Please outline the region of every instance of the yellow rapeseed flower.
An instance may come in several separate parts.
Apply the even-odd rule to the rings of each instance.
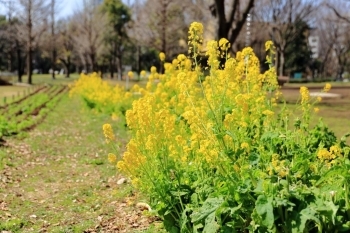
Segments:
[[[328,149],[323,148],[321,149],[317,152],[317,157],[322,160],[330,160],[335,158],[335,155],[327,150]]]
[[[152,66],[150,70],[152,74],[153,74],[157,72],[157,68],[154,66]]]
[[[115,140],[115,136],[113,132],[112,126],[109,124],[104,124],[103,126],[103,130],[106,140],[107,143],[111,142],[109,141],[113,141]]]
[[[207,50],[206,54],[208,57],[208,62],[207,60],[208,65],[211,67],[211,70],[216,70],[219,66],[220,62],[218,60],[218,50],[217,41],[213,40],[209,40],[207,44]]]
[[[307,103],[308,103],[310,97],[308,88],[304,86],[302,86],[301,88],[300,86],[301,101],[302,104]]]
[[[115,163],[117,159],[116,155],[112,153],[109,153],[108,156],[108,161],[111,163]]]
[[[193,52],[194,54],[198,54],[198,50],[199,52],[201,48],[201,44],[203,43],[203,26],[201,23],[197,22],[192,22],[194,23],[191,23],[188,34],[189,34],[188,38],[189,42],[189,52]]]
[[[265,47],[265,51],[269,51],[269,50],[273,51],[274,47],[273,41],[269,40],[267,42],[266,40]]]
[[[197,22],[192,22],[194,23],[191,23],[189,30],[189,37],[190,39],[194,38],[199,35],[203,34],[203,25],[201,23]]]
[[[159,59],[164,62],[166,57],[165,53],[164,52],[160,52],[159,55]]]
[[[186,60],[186,56],[183,54],[179,54],[177,57],[178,60],[181,61],[185,61]]]
[[[338,147],[340,146],[335,145],[330,147],[330,151],[333,155],[338,156],[341,154],[341,148]]]
[[[323,90],[324,92],[328,92],[331,88],[331,84],[330,83],[326,83],[326,84]]]
[[[247,142],[243,142],[243,144],[242,142],[240,148],[241,146],[241,149],[247,150],[245,151],[249,151],[250,147],[249,149],[249,144]]]
[[[129,71],[128,74],[127,74],[130,79],[132,79],[134,77],[134,73],[131,71]]]
[[[146,74],[146,71],[144,70],[143,69],[140,73],[141,78],[145,78]]]
[[[225,38],[221,38],[219,41],[219,46],[221,50],[225,51],[229,49],[230,45],[229,41]]]
[[[270,110],[265,110],[264,109],[263,114],[267,116],[271,116],[274,115],[274,112]]]

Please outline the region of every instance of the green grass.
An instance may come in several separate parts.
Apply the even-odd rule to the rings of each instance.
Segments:
[[[332,93],[337,93],[342,96],[339,98],[324,98],[317,106],[320,110],[319,114],[315,114],[313,124],[317,123],[317,119],[322,118],[324,122],[335,134],[339,138],[350,132],[350,87],[348,84],[347,88],[338,89],[336,85],[333,85],[334,88],[329,91]],[[285,87],[281,89],[284,96],[285,97],[281,98],[288,102],[289,107],[296,113],[297,105],[298,100],[299,102],[299,88],[295,88],[291,89]],[[318,86],[318,84],[310,84],[308,88],[316,87],[323,88],[324,84]],[[350,138],[348,138],[347,142],[350,146]],[[301,87],[300,83],[298,87]]]
[[[56,75],[54,80],[51,75],[52,74],[33,74],[32,77],[32,84],[34,85],[47,83],[45,84],[65,84],[69,83],[78,78],[79,78],[79,74],[73,73],[71,75],[70,73],[70,78],[65,78],[65,76],[63,75]],[[22,84],[26,84],[28,83],[28,79],[26,74],[25,73],[22,77]],[[12,79],[8,80],[12,83],[17,83],[17,76],[13,76]]]
[[[20,86],[0,86],[0,106],[6,104],[6,103],[10,103],[21,98],[34,90],[34,87]]]
[[[56,75],[56,79],[52,79],[50,74],[33,74],[32,79],[32,85],[28,85],[27,82],[27,77],[25,74],[22,78],[22,83],[20,84],[16,83],[16,79],[13,80],[14,85],[10,86],[0,86],[0,106],[17,100],[22,97],[27,95],[31,92],[35,90],[38,86],[47,84],[50,85],[54,85],[59,84],[66,85],[73,82],[79,78],[79,74],[71,74],[70,78],[64,78],[66,77],[60,75]]]
[[[65,78],[65,76],[63,75],[56,75],[54,80],[51,75],[52,74],[33,74],[32,79],[32,83],[33,85],[44,84],[66,84],[70,83],[75,80],[79,78],[79,74],[74,73],[70,75],[70,78]],[[25,74],[22,78],[23,83],[27,83],[28,78],[27,77]]]
[[[282,86],[285,87],[295,87],[297,88],[301,86],[312,87],[318,87],[322,89],[325,85],[326,83],[330,83],[332,86],[337,87],[349,87],[350,89],[350,82],[319,82],[317,83],[310,82],[306,83],[286,83]]]
[[[0,229],[15,232],[39,232],[44,230],[50,232],[81,232],[98,224],[98,216],[108,218],[114,214],[113,202],[120,198],[121,194],[130,195],[130,191],[123,191],[124,189],[129,190],[130,186],[116,186],[117,177],[116,170],[107,160],[108,148],[105,144],[102,131],[102,124],[108,122],[118,127],[117,123],[112,121],[108,115],[94,115],[89,111],[82,109],[80,101],[76,99],[71,100],[66,96],[51,114],[46,118],[45,122],[30,133],[28,137],[23,140],[12,138],[8,139],[12,146],[0,148],[0,175],[10,171],[11,178],[8,183],[0,184],[0,199],[7,204],[9,217],[2,218],[3,214],[0,209]],[[125,132],[122,128],[118,132],[119,137],[126,138]],[[117,194],[112,190],[120,190]]]

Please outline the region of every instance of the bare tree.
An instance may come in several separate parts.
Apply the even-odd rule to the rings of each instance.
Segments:
[[[7,68],[11,73],[16,68],[17,70],[18,82],[22,82],[22,78],[23,70],[24,69],[22,60],[23,60],[22,48],[23,46],[20,40],[18,30],[18,26],[22,24],[16,16],[16,8],[14,0],[8,0],[1,3],[7,10],[7,14],[5,19],[6,23],[5,26],[6,29],[1,31],[2,35],[0,40],[2,44],[6,43],[2,50],[3,50],[4,54],[7,58]]]
[[[301,0],[262,0],[257,2],[254,12],[256,19],[269,25],[266,27],[276,47],[277,52],[276,67],[278,67],[278,73],[280,76],[284,76],[285,55],[286,49],[289,44],[294,42],[294,41],[300,34],[308,29],[304,26],[312,25],[313,14],[319,5],[317,1],[309,2]]]
[[[213,16],[217,18],[217,39],[223,38],[227,38],[233,46],[238,37],[244,25],[251,10],[254,6],[256,0],[226,0],[228,1],[222,0],[215,0],[213,4],[210,7]]]
[[[350,1],[348,0],[342,0],[334,1],[326,0],[323,2],[325,6],[326,6],[332,11],[337,18],[345,22],[350,23],[350,15],[348,14],[350,5]]]
[[[70,23],[70,18],[66,18],[68,19],[59,20],[56,25],[56,29],[55,33],[56,41],[55,39],[56,45],[55,44],[56,52],[56,57],[61,64],[63,64],[65,72],[65,77],[68,78],[70,77],[70,71],[72,64],[72,59],[74,52],[74,40],[73,38],[75,29],[75,25]]]
[[[55,79],[55,73],[57,56],[56,37],[55,29],[56,23],[55,15],[57,14],[58,8],[59,7],[58,4],[57,0],[51,0],[50,5],[50,24],[51,34],[50,41],[51,59],[51,68],[52,74],[51,72],[52,78],[53,79]]]
[[[328,52],[326,59],[327,63],[331,64],[330,68],[331,70],[330,74],[335,73],[338,80],[342,80],[342,75],[345,71],[346,67],[350,62],[350,17],[346,15],[346,10],[350,5],[350,1],[340,1],[335,2],[331,1],[325,1],[324,4],[326,6],[323,17],[320,24],[322,31],[322,37],[323,41],[326,46]]]
[[[106,24],[106,18],[100,13],[95,5],[91,4],[85,0],[82,7],[80,11],[75,12],[72,18],[72,24],[74,25],[75,31],[72,36],[82,63],[85,71],[98,71],[97,62],[97,57],[100,52],[102,48],[103,36],[103,31]]]
[[[21,38],[25,42],[26,46],[27,60],[27,69],[28,83],[31,84],[32,82],[33,58],[33,50],[38,44],[41,35],[47,28],[47,18],[48,14],[47,9],[47,5],[45,4],[45,0],[18,0],[18,10],[19,8],[18,16],[22,22],[19,26],[18,30]]]
[[[188,27],[193,20],[193,16],[192,14],[195,9],[195,4],[190,0],[148,0],[141,2],[137,0],[132,8],[134,13],[138,13],[133,15],[133,26],[129,35],[134,38],[142,45],[154,48],[159,51],[165,52],[168,60],[179,53],[183,53],[187,51],[187,42],[186,44]]]

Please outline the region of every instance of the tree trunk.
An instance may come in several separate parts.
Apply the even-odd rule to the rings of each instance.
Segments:
[[[234,44],[238,37],[245,23],[249,13],[252,8],[253,8],[255,0],[250,0],[247,4],[245,9],[241,10],[240,7],[240,3],[245,2],[237,0],[233,1],[233,4],[229,13],[228,17],[226,17],[228,12],[227,11],[225,3],[225,0],[215,0],[215,4],[211,6],[211,9],[218,22],[217,39],[225,38],[229,40],[232,46]],[[231,27],[234,23],[235,27]],[[239,13],[242,12],[242,14]]]
[[[114,62],[115,64],[114,59],[113,57],[110,57],[109,62],[110,76],[111,79],[113,79],[114,75]]]
[[[96,72],[97,71],[96,68],[95,54],[93,53],[90,54],[91,64],[91,70],[92,72]]]
[[[33,35],[32,29],[33,25],[32,18],[32,1],[30,0],[28,2],[27,12],[28,16],[27,26],[27,33],[28,38],[27,45],[27,72],[28,84],[32,84],[32,57]]]
[[[54,48],[52,52],[52,56],[51,60],[52,58],[51,65],[52,75],[52,79],[55,79],[55,68],[56,70],[55,63],[56,55],[56,51]]]
[[[71,58],[69,55],[67,58],[66,74],[65,78],[66,76],[66,78],[70,78],[70,72],[71,62]]]
[[[9,72],[12,72],[13,70],[13,50],[12,47],[9,53],[8,52],[7,61],[7,66],[8,66],[7,68]]]
[[[51,65],[52,75],[52,79],[55,79],[55,71],[56,67],[55,66],[56,60],[56,56],[55,39],[55,32],[54,28],[55,24],[54,10],[55,6],[55,0],[51,0],[51,48],[52,52],[51,56]]]
[[[63,63],[64,67],[65,73],[65,78],[69,78],[70,76],[70,65],[71,67],[70,55],[69,57],[68,55],[67,60],[61,59],[59,60]]]
[[[230,28],[226,20],[226,18],[225,5],[224,0],[215,0],[215,15],[217,18],[218,25],[217,34],[218,38],[216,39],[227,38],[228,40],[228,36]]]
[[[32,84],[32,57],[33,54],[32,53],[31,46],[28,45],[29,49],[28,47],[27,54],[27,70],[28,84]]]
[[[119,56],[117,57],[116,58],[116,63],[118,75],[118,80],[121,81],[122,79],[122,70],[121,57]]]
[[[283,76],[284,70],[284,63],[285,59],[284,55],[284,51],[282,51],[284,50],[280,51],[279,58],[280,58],[279,61],[280,59],[279,66],[279,76]]]
[[[21,83],[22,81],[22,66],[21,51],[19,43],[19,42],[16,38],[15,45],[16,43],[16,47],[17,63],[17,68],[18,74],[17,72],[18,82]]]
[[[137,45],[137,51],[136,55],[137,53],[136,65],[136,69],[139,74],[141,70],[141,63],[140,54],[141,46]]]

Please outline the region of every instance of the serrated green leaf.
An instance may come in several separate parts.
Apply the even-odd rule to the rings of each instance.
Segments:
[[[255,204],[256,204],[256,211],[260,216],[262,220],[262,224],[268,228],[269,229],[273,228],[274,222],[273,206],[272,204],[273,198],[271,197],[267,197],[264,195],[260,195],[257,200]]]

